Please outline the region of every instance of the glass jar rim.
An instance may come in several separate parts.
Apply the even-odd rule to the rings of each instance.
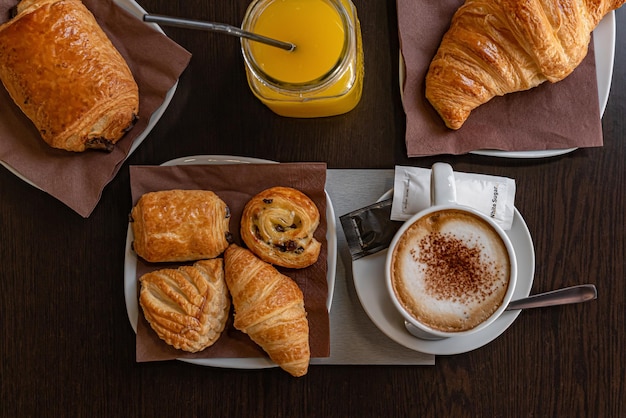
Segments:
[[[354,43],[353,36],[352,23],[347,11],[340,0],[322,0],[331,5],[338,14],[341,20],[344,31],[344,37],[342,49],[335,64],[326,72],[319,77],[308,81],[300,82],[287,82],[271,76],[258,65],[251,51],[250,43],[255,42],[241,37],[241,48],[244,59],[249,68],[259,79],[277,89],[293,92],[298,92],[316,90],[325,87],[336,79],[337,76],[343,73],[343,68],[349,64],[349,59],[351,44]],[[259,16],[269,4],[279,0],[254,0],[248,7],[241,26],[242,29],[252,31],[253,26],[256,22],[255,18]]]

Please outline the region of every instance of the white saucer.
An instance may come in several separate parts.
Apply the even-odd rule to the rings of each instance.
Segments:
[[[403,317],[395,310],[385,284],[384,272],[387,250],[353,261],[353,279],[357,294],[364,309],[374,324],[387,336],[398,343],[410,349],[428,354],[443,355],[451,355],[467,352],[482,347],[502,334],[515,320],[521,311],[507,311],[491,325],[483,330],[467,336],[457,337],[434,341],[424,340],[414,337],[405,330]],[[533,243],[528,228],[519,211],[515,209],[514,220],[511,228],[507,233],[514,247],[518,261],[518,277],[513,299],[518,299],[529,295],[534,277],[535,257]]]
[[[136,276],[136,255],[132,249],[133,233],[129,223],[127,234],[124,267],[124,289],[127,312],[129,320],[136,334],[139,311],[137,296],[138,292]],[[326,192],[327,208],[326,212],[327,224],[327,244],[328,248],[327,267],[327,275],[328,293],[326,305],[329,312],[331,308],[336,274],[337,246],[336,222],[332,202]],[[254,369],[277,367],[275,363],[264,357],[256,358],[231,358],[177,359],[182,361],[199,365],[225,368]],[[200,155],[180,158],[164,162],[162,166],[187,165],[234,164],[260,163],[265,164],[274,164],[278,162],[260,159],[222,155]]]

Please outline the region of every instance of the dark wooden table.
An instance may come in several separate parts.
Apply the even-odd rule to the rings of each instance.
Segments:
[[[610,98],[603,118],[604,146],[547,159],[515,160],[468,155],[407,159],[404,142],[404,118],[398,90],[397,25],[395,1],[354,0],[360,15],[366,52],[366,75],[363,99],[357,109],[342,117],[317,120],[295,120],[276,117],[249,94],[236,39],[168,27],[165,32],[194,55],[180,82],[179,89],[160,122],[104,191],[101,201],[89,219],[83,219],[61,203],[20,180],[2,167],[0,174],[0,417],[49,416],[165,417],[170,416],[341,416],[626,417],[626,329],[625,215],[626,201],[626,9],[618,10],[615,67]],[[123,285],[123,265],[127,218],[130,208],[129,164],[159,164],[172,158],[198,154],[226,154],[270,159],[283,162],[326,161],[329,168],[392,168],[395,163],[428,167],[435,161],[448,161],[458,170],[510,176],[517,180],[516,204],[526,220],[535,243],[536,265],[533,293],[581,283],[596,283],[600,299],[583,305],[524,311],[504,335],[486,346],[466,354],[438,357],[435,366],[313,366],[306,377],[295,379],[278,369],[238,370],[203,367],[176,361],[139,364],[135,362],[135,337],[126,314]],[[239,24],[247,1],[143,0],[140,4],[150,12]]]

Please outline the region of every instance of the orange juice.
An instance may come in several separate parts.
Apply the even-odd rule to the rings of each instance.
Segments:
[[[299,83],[308,82],[318,79],[330,71],[339,61],[343,47],[345,35],[340,16],[337,11],[324,1],[316,0],[278,0],[268,5],[258,19],[253,29],[255,33],[281,40],[286,40],[298,46],[294,51],[287,51],[260,43],[252,43],[251,48],[253,56],[262,69],[272,78],[288,83]]]
[[[253,92],[260,100],[277,114],[292,117],[316,117],[336,115],[350,111],[359,103],[362,90],[363,62],[360,29],[354,7],[349,0],[256,0],[249,6],[242,28],[272,38],[296,44],[295,51],[287,51],[260,43],[243,39],[242,46],[249,84]]]

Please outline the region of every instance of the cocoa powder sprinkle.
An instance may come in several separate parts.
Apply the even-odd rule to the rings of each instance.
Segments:
[[[419,243],[419,252],[411,250],[412,257],[423,266],[426,291],[438,300],[447,300],[460,303],[482,302],[493,293],[492,285],[498,281],[497,273],[494,269],[493,263],[481,259],[481,246],[472,247],[468,246],[466,241],[456,238],[450,234],[436,232],[423,237]]]

